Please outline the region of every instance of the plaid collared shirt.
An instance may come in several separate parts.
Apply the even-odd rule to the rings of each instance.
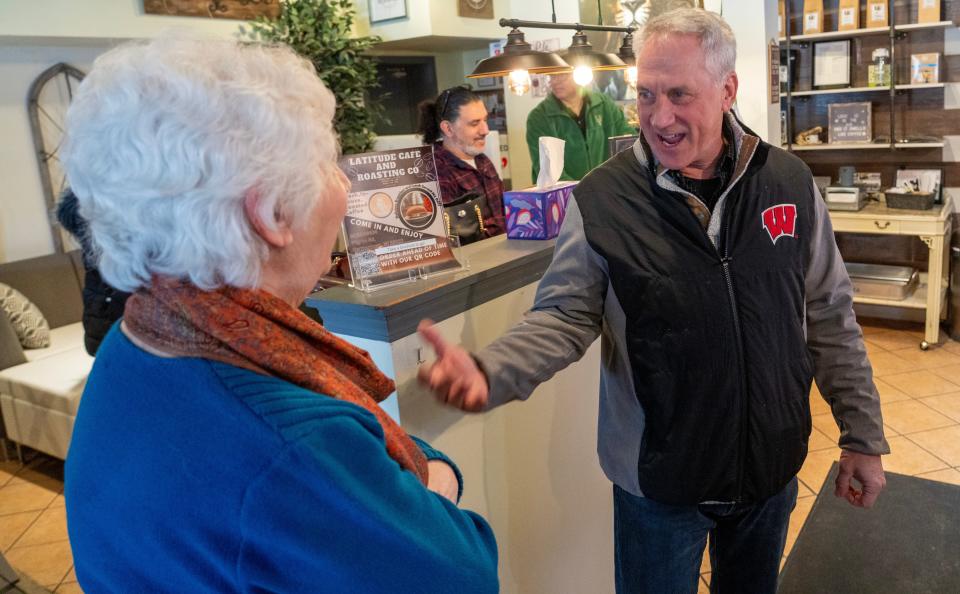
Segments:
[[[677,185],[684,190],[696,196],[712,211],[716,204],[719,197],[726,188],[735,168],[736,162],[736,150],[732,132],[725,118],[722,127],[725,150],[716,168],[716,177],[709,180],[700,180],[687,177],[676,171],[671,171],[670,176]]]
[[[479,194],[485,197],[487,207],[483,212],[485,236],[490,237],[504,233],[505,229],[503,210],[503,185],[492,162],[486,155],[481,153],[475,157],[476,168],[469,165],[444,148],[442,143],[435,143],[434,148],[434,156],[442,199],[445,205],[467,194]]]

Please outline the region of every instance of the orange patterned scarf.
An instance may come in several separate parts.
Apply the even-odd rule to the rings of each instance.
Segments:
[[[425,456],[405,431],[377,405],[395,389],[393,381],[377,369],[367,352],[340,339],[296,309],[265,291],[227,287],[212,291],[203,291],[184,281],[155,277],[151,286],[134,293],[126,303],[124,323],[133,334],[149,346],[176,356],[210,359],[245,368],[258,373],[277,377],[312,391],[359,405],[374,414],[385,432],[387,453],[404,468],[411,471],[426,485],[428,473]]]

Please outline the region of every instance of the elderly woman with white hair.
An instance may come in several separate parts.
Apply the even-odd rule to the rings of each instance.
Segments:
[[[87,592],[179,591],[336,592],[496,592],[497,556],[493,534],[481,517],[457,507],[461,479],[450,461],[426,444],[411,437],[377,406],[395,387],[363,351],[335,337],[296,309],[329,265],[329,255],[346,208],[347,181],[337,168],[338,144],[332,125],[335,101],[310,64],[286,48],[166,37],[152,42],[127,44],[100,57],[79,89],[68,113],[64,165],[90,231],[102,275],[112,286],[132,292],[123,318],[102,344],[79,409],[65,474],[68,526],[78,580]]]

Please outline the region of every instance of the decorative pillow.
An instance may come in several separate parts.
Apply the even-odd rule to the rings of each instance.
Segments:
[[[23,348],[43,348],[50,346],[50,329],[48,323],[39,309],[22,294],[8,285],[0,283],[0,310],[6,314]]]
[[[0,313],[0,370],[6,369],[13,366],[23,363],[27,361],[20,343],[12,325],[6,315]],[[0,423],[0,436],[3,436],[3,427]]]

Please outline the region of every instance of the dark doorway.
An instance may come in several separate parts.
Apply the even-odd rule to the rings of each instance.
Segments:
[[[378,68],[379,92],[387,93],[388,97],[384,102],[386,121],[378,122],[374,131],[379,135],[404,134],[416,133],[418,119],[417,105],[423,100],[433,98],[438,94],[436,75],[435,59],[431,57],[378,57]]]

